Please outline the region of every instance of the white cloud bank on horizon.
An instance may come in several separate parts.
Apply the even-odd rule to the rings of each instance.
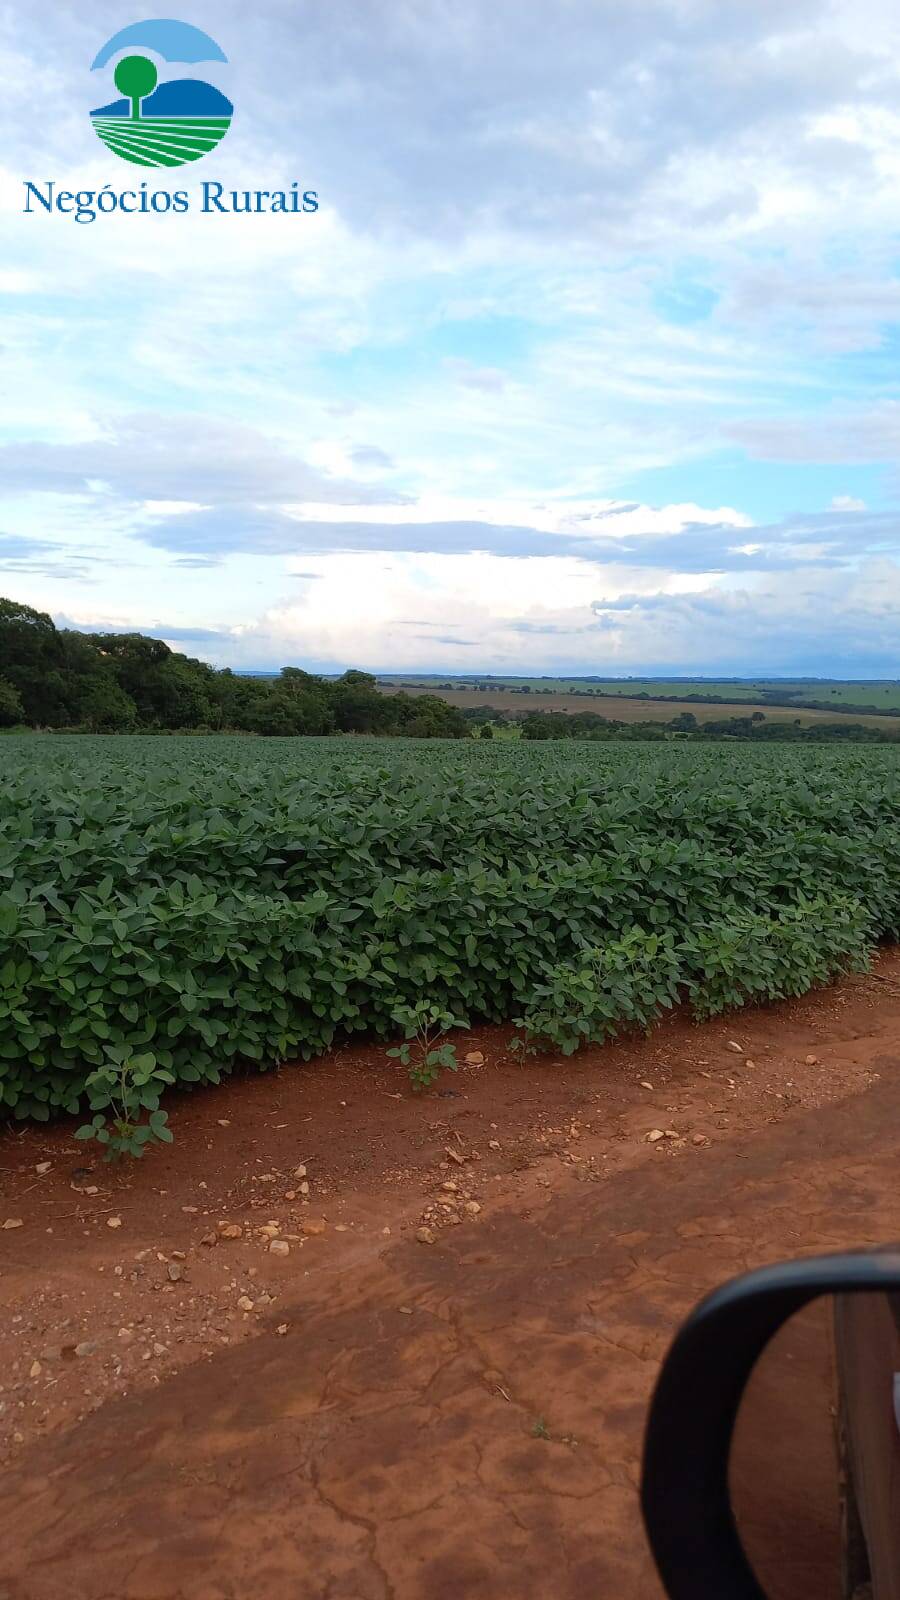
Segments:
[[[552,558],[544,564],[540,596],[529,563],[487,556],[430,558],[414,567],[406,557],[386,567],[382,556],[361,557],[332,558],[323,574],[300,581],[305,593],[214,640],[172,640],[173,647],[238,666],[268,668],[306,660],[322,670],[340,670],[349,662],[375,671],[554,672],[636,674],[642,671],[753,674],[762,659],[772,674],[802,673],[820,645],[823,609],[836,618],[832,644],[837,662],[853,661],[856,674],[877,676],[896,650],[896,620],[900,597],[900,573],[894,563],[872,561],[848,582],[837,575],[812,575],[799,591],[765,578],[751,588],[724,589],[669,579],[662,589],[627,590],[613,598],[591,599],[596,587],[577,563]]]

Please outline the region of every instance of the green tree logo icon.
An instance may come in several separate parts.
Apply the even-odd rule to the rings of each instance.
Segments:
[[[116,67],[114,75],[115,86],[132,102],[131,118],[135,121],[140,120],[140,102],[156,88],[158,77],[157,69],[148,58],[138,55],[131,55],[123,58]]]

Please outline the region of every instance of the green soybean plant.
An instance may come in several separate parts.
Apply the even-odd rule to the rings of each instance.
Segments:
[[[445,1039],[440,1042],[444,1034],[453,1028],[469,1026],[467,1020],[460,1018],[432,1003],[421,1002],[415,1005],[399,1007],[393,1013],[393,1021],[405,1030],[405,1040],[399,1045],[388,1050],[387,1055],[398,1060],[407,1068],[413,1089],[418,1091],[429,1088],[443,1069],[458,1070],[455,1043]]]
[[[90,1106],[96,1113],[91,1120],[77,1129],[74,1138],[82,1140],[94,1139],[105,1148],[107,1161],[125,1155],[139,1159],[151,1143],[171,1143],[174,1137],[168,1126],[168,1113],[159,1106],[161,1091],[175,1081],[172,1074],[159,1066],[152,1051],[133,1056],[125,1048],[113,1047],[108,1050],[106,1063],[87,1076],[86,1084]]]
[[[582,950],[578,964],[548,967],[543,981],[534,986],[522,1015],[514,1019],[518,1032],[512,1047],[529,1052],[541,1046],[555,1046],[567,1057],[587,1043],[600,1043],[616,1034],[624,1025],[647,1029],[663,1010],[674,1005],[679,997],[680,967],[672,933],[650,933],[636,926],[604,946]]]

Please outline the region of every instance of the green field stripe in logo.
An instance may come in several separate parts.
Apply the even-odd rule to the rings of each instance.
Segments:
[[[230,125],[226,119],[223,126],[214,129],[196,128],[185,119],[179,131],[158,130],[148,122],[134,122],[123,119],[95,119],[95,127],[99,136],[113,152],[137,164],[154,165],[177,165],[198,159],[218,144]],[[110,126],[115,121],[119,126]]]
[[[100,136],[109,149],[119,156],[136,164],[151,166],[163,166],[175,164],[165,159],[161,153],[129,140],[124,136],[101,133]]]
[[[129,145],[123,142],[106,140],[107,145],[116,155],[135,164],[158,168],[172,167],[181,165],[187,160],[194,159],[193,156],[186,157],[181,154],[173,154],[157,150],[150,151],[145,148],[134,145]]]
[[[111,135],[107,135],[105,131],[97,129],[99,136],[112,152],[123,159],[141,165],[152,167],[162,166],[172,164],[150,157],[145,151],[141,152],[135,147],[126,145],[124,141],[118,137]]]
[[[188,146],[178,143],[172,144],[156,141],[144,141],[130,138],[126,135],[101,135],[109,149],[139,164],[168,166],[177,165],[197,159],[215,146],[207,144]]]
[[[95,124],[101,136],[108,133],[118,138],[136,139],[142,142],[174,142],[194,144],[202,144],[211,149],[220,141],[228,127],[228,122],[222,127],[210,128],[196,125],[186,119],[166,127],[158,127],[155,121],[132,122],[117,118],[117,123],[112,120]]]
[[[112,133],[112,137],[141,148],[145,148],[151,153],[156,148],[171,151],[183,149],[187,152],[196,150],[202,153],[214,148],[223,136],[219,133],[193,134],[160,134],[148,132],[133,133],[129,130],[123,134]]]

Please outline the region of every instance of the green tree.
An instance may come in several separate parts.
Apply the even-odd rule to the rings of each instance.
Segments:
[[[142,725],[169,727],[186,725],[181,711],[182,696],[179,692],[179,676],[167,671],[173,655],[164,641],[137,634],[107,634],[92,636],[96,649],[110,666],[121,689],[135,704]]]
[[[334,725],[333,715],[327,701],[315,694],[279,684],[261,697],[246,717],[245,725],[253,732],[269,735],[292,736],[323,734],[333,731]]]
[[[119,686],[112,675],[100,672],[86,681],[84,691],[80,697],[78,721],[87,725],[93,732],[114,732],[127,730],[133,726],[136,720],[136,709],[133,702]]]
[[[294,667],[285,667],[281,672],[272,692],[276,698],[286,700],[293,708],[298,724],[296,731],[303,734],[325,734],[333,731],[335,723],[329,685],[319,677]]]
[[[0,679],[0,726],[12,726],[24,722],[25,716],[23,704],[17,689],[4,679]]]
[[[51,726],[65,725],[69,719],[61,674],[62,648],[59,635],[50,616],[14,600],[0,599],[0,675],[19,692],[24,710],[24,720],[32,725]]]
[[[386,732],[399,723],[400,716],[396,702],[407,699],[404,695],[384,696],[377,690],[375,678],[370,674],[350,668],[330,688],[336,723],[338,731],[357,732]]]
[[[459,712],[437,696],[425,695],[411,697],[400,695],[388,697],[397,719],[385,731],[418,738],[467,738],[469,734],[468,724]]]
[[[119,91],[131,101],[131,120],[139,120],[141,100],[153,92],[158,80],[157,70],[152,61],[141,55],[125,56],[117,65],[114,74],[114,82]]]
[[[268,693],[249,711],[244,725],[252,732],[268,736],[295,737],[307,731],[303,725],[303,709],[295,698]]]
[[[210,726],[221,729],[251,728],[250,718],[267,697],[269,689],[266,681],[247,676],[237,675],[227,668],[220,671],[211,671],[209,680],[210,710]]]

